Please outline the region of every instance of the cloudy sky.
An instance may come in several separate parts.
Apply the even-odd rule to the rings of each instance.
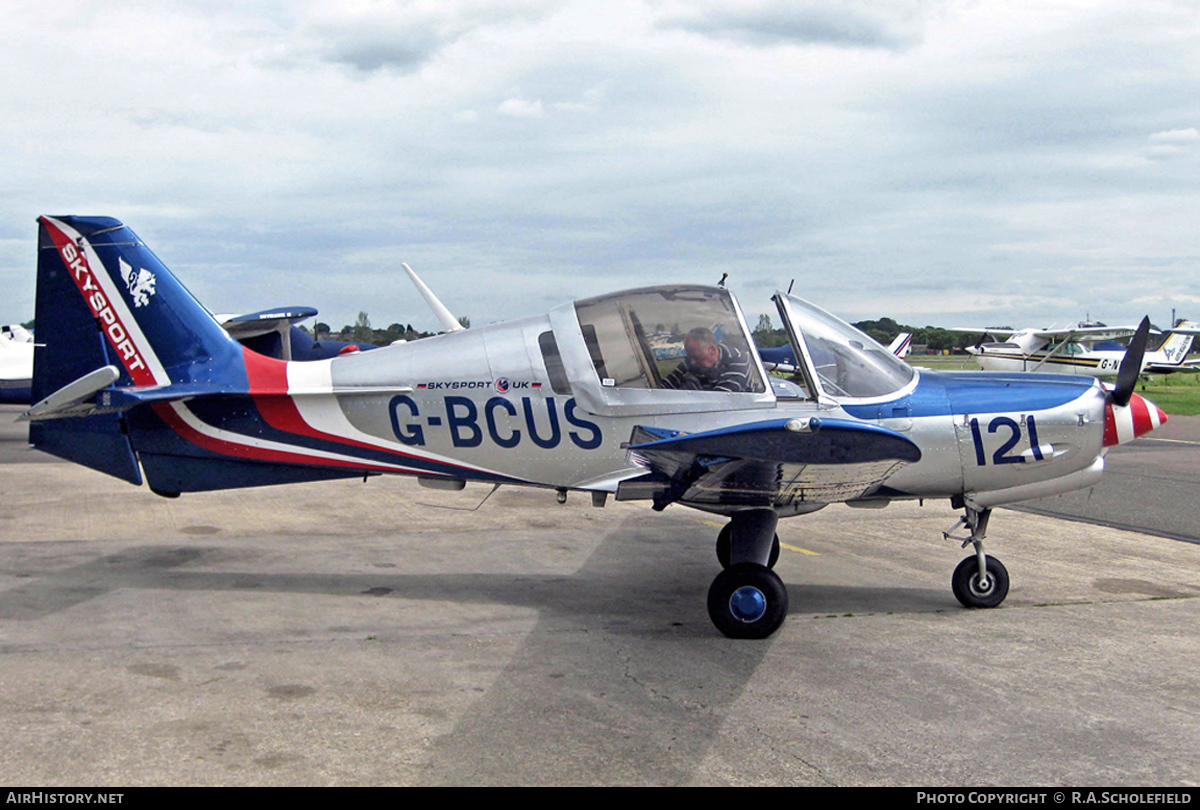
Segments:
[[[1089,315],[1112,323],[1200,315],[1200,6],[1195,2],[1104,0],[788,0],[449,0],[317,2],[3,2],[0,54],[0,324],[32,318],[37,214],[115,215],[132,227],[211,310],[229,312],[296,304],[316,306],[335,328],[366,309],[374,325],[437,326],[398,267],[407,260],[453,311],[477,325],[539,312],[570,299],[644,284],[729,280],[751,318],[770,309],[769,294],[794,279],[798,293],[850,320],[887,316],[912,324],[1064,324]]]

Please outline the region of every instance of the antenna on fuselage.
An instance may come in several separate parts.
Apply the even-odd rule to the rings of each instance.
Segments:
[[[436,296],[422,281],[407,263],[402,263],[402,266],[417,289],[436,316],[443,328],[448,332],[461,331],[465,328],[440,301]]]

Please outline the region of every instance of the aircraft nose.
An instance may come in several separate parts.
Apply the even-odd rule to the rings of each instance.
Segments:
[[[1107,447],[1128,442],[1160,426],[1167,421],[1167,415],[1152,402],[1134,393],[1126,407],[1115,405],[1110,401],[1106,406],[1103,445]]]

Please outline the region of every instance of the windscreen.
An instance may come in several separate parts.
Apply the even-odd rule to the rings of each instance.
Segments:
[[[894,393],[912,380],[914,372],[910,366],[860,330],[801,299],[788,295],[786,299],[794,319],[793,325],[801,334],[823,390],[832,396],[860,398],[877,397]]]

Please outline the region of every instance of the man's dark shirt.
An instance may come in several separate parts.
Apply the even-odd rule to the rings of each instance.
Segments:
[[[712,368],[705,370],[692,366],[686,358],[663,380],[662,387],[670,389],[744,392],[753,390],[749,360],[744,352],[721,343],[717,343],[720,353],[720,357]]]

